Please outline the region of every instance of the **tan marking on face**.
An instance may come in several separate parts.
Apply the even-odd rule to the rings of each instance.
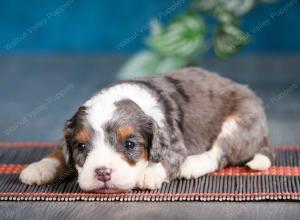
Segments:
[[[85,129],[81,129],[80,131],[76,133],[75,138],[78,142],[83,143],[90,143],[91,137],[91,133],[89,131]]]
[[[128,137],[134,133],[134,128],[130,125],[127,124],[120,126],[117,131],[117,137],[119,141],[125,141]]]
[[[121,126],[120,126],[117,131],[117,137],[119,142],[123,142],[127,140],[130,136],[134,134],[134,128],[130,125],[126,124]],[[148,149],[144,148],[144,150],[139,160],[148,160],[149,154]],[[123,154],[122,157],[130,166],[135,166],[137,162],[129,160],[126,155],[127,154]]]
[[[149,149],[144,148],[146,149],[144,149],[143,157],[142,158],[147,161],[149,160]]]
[[[124,155],[122,157],[124,161],[126,161],[129,165],[133,167],[134,166],[135,166],[137,162],[130,160]]]

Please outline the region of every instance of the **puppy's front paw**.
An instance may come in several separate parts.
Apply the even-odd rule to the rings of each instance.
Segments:
[[[35,184],[39,185],[48,183],[53,181],[59,174],[61,170],[61,165],[59,161],[55,159],[51,158],[45,158],[37,162],[33,163],[28,166],[22,171],[20,175],[20,179],[23,183],[28,184],[30,185]]]
[[[156,189],[160,188],[163,182],[166,181],[167,181],[167,177],[166,172],[164,168],[161,163],[156,163],[158,164],[153,164],[145,168],[145,169],[141,174],[139,177],[137,186],[142,189]]]

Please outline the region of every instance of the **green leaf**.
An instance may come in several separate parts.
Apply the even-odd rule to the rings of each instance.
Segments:
[[[224,7],[217,6],[211,11],[213,12],[211,12],[214,17],[216,17],[217,20],[223,23],[237,23],[237,18],[233,14],[223,8]]]
[[[187,58],[199,53],[204,43],[205,25],[203,19],[199,15],[193,14],[186,14],[179,17],[168,25],[166,27],[162,28],[160,32],[156,32],[146,39],[146,43],[155,51],[159,53],[160,55],[168,57],[182,57]]]
[[[150,21],[150,29],[151,35],[157,35],[161,33],[163,28],[161,23],[160,23],[158,19],[154,19]]]
[[[242,16],[249,12],[254,6],[255,4],[255,0],[194,0],[192,7],[196,9],[201,11],[212,12],[218,7],[225,11],[226,11],[236,17]]]
[[[237,53],[240,48],[244,45],[248,44],[250,41],[250,37],[236,26],[231,24],[224,24],[219,27],[216,34],[215,39],[214,37],[213,47],[215,54],[220,58],[225,59],[230,57]]]
[[[187,60],[184,59],[179,57],[168,57],[161,61],[156,70],[157,72],[158,73],[162,73],[172,71],[183,67],[187,64]]]
[[[266,4],[270,4],[275,2],[278,0],[259,0],[260,2]]]
[[[145,76],[152,75],[156,73],[157,73],[156,70],[159,65],[161,61],[161,58],[156,53],[149,51],[143,51],[138,53],[129,59],[118,73],[118,78],[121,79],[128,79],[140,76]]]
[[[233,12],[236,16],[242,16],[248,13],[255,5],[255,0],[226,0],[225,3],[224,8],[225,6],[226,10]]]
[[[195,0],[193,1],[192,2],[192,8],[197,10],[204,11],[208,11],[212,10],[219,4],[219,0]]]

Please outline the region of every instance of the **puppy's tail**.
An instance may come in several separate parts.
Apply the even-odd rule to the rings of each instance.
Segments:
[[[256,170],[266,170],[271,167],[272,163],[272,162],[274,159],[274,155],[273,151],[271,147],[263,147],[259,152],[254,155],[253,159],[249,161],[246,165],[247,166],[251,169]]]

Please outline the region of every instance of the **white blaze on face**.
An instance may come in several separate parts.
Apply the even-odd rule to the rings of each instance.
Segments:
[[[111,146],[101,145],[90,152],[83,166],[78,173],[79,173],[78,181],[81,188],[84,190],[88,191],[100,189],[104,187],[104,183],[98,180],[95,175],[95,169],[101,167],[106,167],[112,169],[111,180],[106,183],[106,186],[110,188],[123,189],[125,190],[130,189],[136,186],[140,173],[144,170],[148,163],[147,161],[141,159],[139,162],[134,165],[130,165],[127,161],[123,159],[121,154],[114,151]]]
[[[83,105],[87,107],[87,122],[95,131],[94,137],[92,137],[92,150],[90,151],[82,168],[78,167],[77,168],[79,176],[78,179],[79,184],[82,189],[88,191],[100,189],[104,187],[104,183],[96,179],[95,168],[104,167],[112,169],[111,180],[106,183],[106,187],[126,190],[135,187],[141,172],[144,171],[148,164],[148,161],[141,159],[134,165],[130,165],[122,156],[122,155],[114,150],[114,146],[110,146],[105,140],[105,134],[103,128],[106,123],[111,120],[116,109],[115,103],[124,99],[129,99],[135,102],[145,113],[149,115],[162,126],[164,120],[164,116],[156,99],[147,91],[142,87],[132,84],[119,84],[103,91],[88,101]]]
[[[100,93],[96,95],[86,102],[84,106],[88,107],[88,121],[92,126],[95,130],[99,130],[103,124],[112,118],[115,107],[116,109],[115,103],[124,99],[129,99],[136,103],[143,111],[146,114],[150,116],[157,122],[159,126],[163,127],[163,123],[165,119],[164,115],[156,98],[146,89],[138,85],[134,84],[130,84],[122,83],[124,84],[119,84],[104,90]]]

